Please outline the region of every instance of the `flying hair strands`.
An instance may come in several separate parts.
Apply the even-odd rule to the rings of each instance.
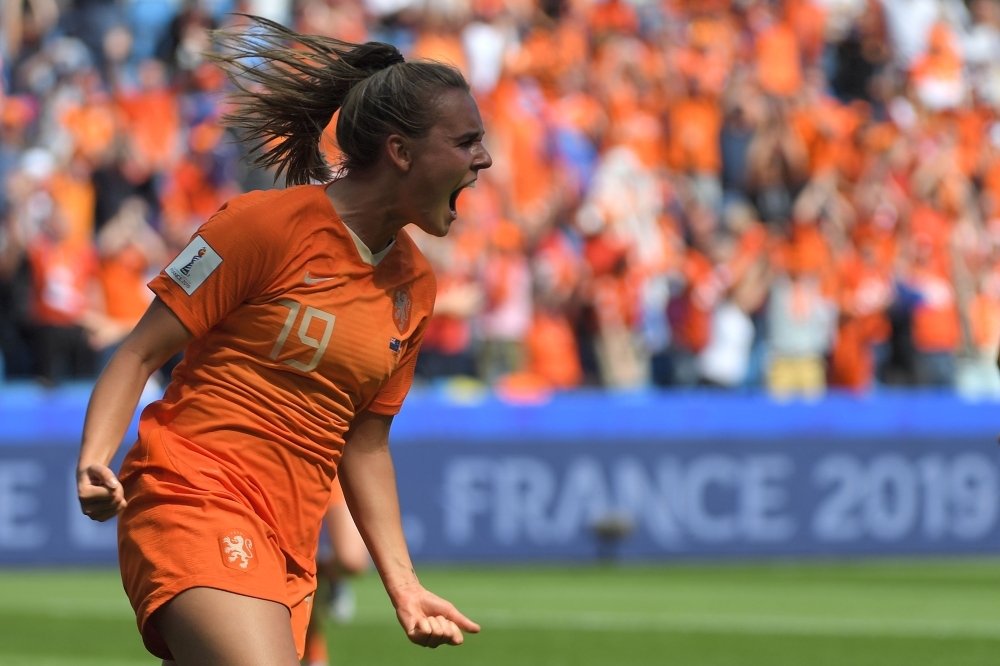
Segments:
[[[304,184],[312,181],[327,182],[334,177],[319,148],[322,133],[336,111],[342,107],[353,87],[379,71],[405,60],[394,46],[376,42],[355,44],[327,37],[300,34],[266,18],[242,14],[251,24],[212,32],[212,37],[219,50],[205,55],[223,69],[237,90],[230,97],[239,109],[222,117],[223,123],[238,131],[251,153],[261,151],[252,163],[255,167],[276,169],[275,179],[284,171],[288,185]],[[347,153],[344,167],[349,168],[360,159]],[[291,48],[293,42],[302,48]]]

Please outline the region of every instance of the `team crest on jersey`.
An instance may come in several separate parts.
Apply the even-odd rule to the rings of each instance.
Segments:
[[[403,334],[407,329],[410,319],[412,307],[412,300],[408,287],[404,286],[396,290],[393,300],[393,320],[399,332]]]
[[[245,571],[253,570],[257,565],[253,540],[243,530],[233,530],[219,538],[224,565],[230,568]]]

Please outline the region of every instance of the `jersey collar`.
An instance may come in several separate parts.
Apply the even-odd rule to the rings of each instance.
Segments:
[[[360,238],[347,224],[342,224],[350,235],[355,245],[362,260],[365,263],[372,266],[377,266],[385,257],[390,251],[394,245],[395,239],[393,238],[385,248],[377,253],[373,254],[366,244]]]

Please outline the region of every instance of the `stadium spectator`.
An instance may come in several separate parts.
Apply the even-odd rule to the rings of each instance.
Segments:
[[[73,235],[68,215],[51,199],[38,199],[35,205],[39,207],[40,229],[27,244],[26,250],[32,279],[31,321],[34,331],[39,377],[47,382],[93,376],[96,370],[96,359],[87,341],[83,324],[88,311],[95,306],[98,274],[98,262],[95,249],[89,239],[81,239]]]
[[[42,189],[64,209],[73,235],[93,241],[129,197],[141,196],[149,208],[149,224],[173,254],[214,209],[237,192],[283,186],[272,174],[249,168],[217,121],[224,111],[222,79],[203,57],[212,27],[246,22],[228,11],[270,11],[306,31],[359,41],[369,38],[393,42],[409,57],[432,55],[464,67],[482,110],[496,170],[461,206],[460,238],[418,240],[444,279],[419,374],[424,378],[472,377],[489,384],[509,370],[564,377],[552,385],[575,386],[573,363],[539,356],[546,345],[575,350],[582,383],[622,386],[762,383],[755,367],[791,320],[768,318],[770,297],[787,288],[783,246],[825,247],[818,275],[823,299],[837,305],[837,335],[820,360],[831,385],[865,392],[878,382],[947,385],[959,380],[971,358],[1000,343],[985,325],[984,258],[954,248],[957,238],[992,234],[1000,192],[1000,16],[995,0],[865,0],[650,4],[631,0],[587,3],[540,0],[458,0],[426,6],[406,0],[304,0],[281,2],[34,1],[3,4],[0,172],[17,189],[16,166],[27,151],[41,148],[57,158],[49,186],[30,185],[21,202]],[[519,330],[522,361],[475,363],[492,344],[496,297],[509,288],[522,295]],[[727,273],[741,250],[741,235],[719,221],[731,204],[746,201],[766,228],[766,249],[743,282]],[[9,376],[32,376],[40,359],[14,340],[33,337],[23,316],[3,334]],[[6,278],[7,312],[28,311],[27,267],[14,260]],[[574,295],[548,301],[545,269],[556,246]],[[820,181],[825,189],[808,232],[798,230],[796,206]],[[515,226],[522,239],[501,263],[492,236],[501,219]],[[24,223],[24,205],[5,203],[5,218],[27,246],[40,229]],[[519,265],[517,288],[489,268]],[[747,322],[753,324],[749,362],[745,355]],[[968,274],[968,299],[955,291]]]
[[[154,297],[145,284],[155,275],[156,268],[168,261],[166,247],[161,238],[148,224],[148,208],[141,198],[132,198],[124,202],[117,215],[102,228],[97,239],[97,247],[100,258],[99,277],[104,308],[91,310],[80,323],[87,331],[89,344],[99,355],[99,367],[104,367],[122,339],[134,328]]]

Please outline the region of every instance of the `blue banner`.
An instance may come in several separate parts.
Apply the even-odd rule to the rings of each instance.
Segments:
[[[862,399],[836,395],[815,403],[776,403],[764,397],[697,393],[621,395],[583,393],[561,396],[536,405],[510,405],[486,395],[414,394],[394,424],[392,444],[405,532],[416,561],[586,560],[601,556],[628,559],[989,553],[1000,552],[1000,448],[996,443],[1000,413],[995,403],[966,403],[948,394],[890,394]],[[80,514],[75,497],[74,470],[87,390],[83,387],[58,391],[0,389],[0,564],[112,563],[115,558],[115,524],[96,524]]]
[[[647,559],[668,557],[836,555],[994,552],[1000,550],[1000,457],[994,446],[978,439],[824,439],[809,439],[612,442],[588,441],[555,444],[526,440],[467,445],[451,442],[399,447],[395,452],[405,529],[414,557],[441,560],[583,559],[602,554]]]

